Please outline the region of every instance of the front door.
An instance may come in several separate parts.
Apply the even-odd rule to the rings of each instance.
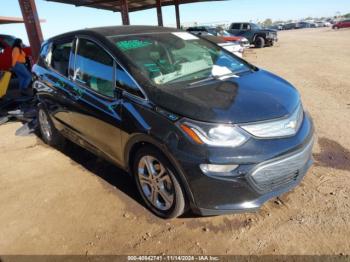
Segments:
[[[77,43],[77,48],[74,65],[70,77],[74,84],[73,87],[74,97],[79,109],[74,113],[72,126],[77,133],[87,142],[110,159],[120,164],[122,159],[121,144],[121,100],[115,97],[115,62],[111,55],[100,45],[95,42],[95,41],[83,38],[78,38]]]

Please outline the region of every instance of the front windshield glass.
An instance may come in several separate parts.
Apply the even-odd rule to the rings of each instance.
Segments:
[[[251,28],[255,30],[263,29],[259,26],[260,25],[255,24],[251,24]]]
[[[139,68],[143,75],[156,85],[161,86],[176,83],[188,82],[189,83],[210,77],[219,78],[241,73],[252,69],[248,64],[236,58],[216,45],[191,34],[186,32],[175,32],[171,33],[164,33],[144,34],[120,36],[110,36],[109,39]]]

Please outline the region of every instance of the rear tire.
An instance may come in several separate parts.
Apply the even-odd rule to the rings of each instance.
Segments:
[[[265,45],[265,39],[263,37],[259,36],[257,38],[256,36],[255,43],[255,47],[258,48],[263,48]]]
[[[55,146],[62,145],[64,141],[64,139],[62,136],[55,127],[49,115],[42,105],[38,107],[37,116],[38,124],[41,136],[45,143],[51,146]]]
[[[139,150],[136,154],[133,166],[133,173],[139,193],[147,206],[153,213],[160,217],[168,219],[178,217],[184,213],[186,204],[184,191],[174,168],[161,152],[152,147],[147,146]]]
[[[333,29],[338,30],[340,28],[338,26],[334,26]]]

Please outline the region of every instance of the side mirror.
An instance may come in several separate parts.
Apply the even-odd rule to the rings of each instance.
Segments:
[[[249,24],[247,27],[247,31],[250,31],[251,30],[251,26]]]

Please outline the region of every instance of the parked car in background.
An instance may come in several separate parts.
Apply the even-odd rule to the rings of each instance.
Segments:
[[[350,19],[348,19],[346,20],[340,21],[335,23],[332,28],[335,29],[345,28],[349,28],[350,26]]]
[[[283,24],[276,24],[278,25],[273,25],[269,27],[269,29],[278,30],[283,30]]]
[[[266,201],[292,189],[301,182],[312,162],[313,126],[310,116],[303,109],[299,93],[290,83],[231,54],[216,45],[187,32],[173,28],[146,26],[120,26],[81,30],[57,36],[43,43],[39,59],[33,70],[36,80],[33,85],[37,92],[38,121],[43,140],[50,145],[57,145],[64,137],[112,162],[133,175],[137,188],[147,207],[160,217],[170,218],[179,216],[189,208],[202,215],[208,215],[257,210]]]
[[[229,28],[228,32],[236,36],[241,36],[247,38],[249,42],[258,48],[262,48],[268,46],[273,46],[274,42],[278,41],[277,35],[277,31],[276,30],[268,29],[263,29],[259,26],[253,23],[232,23]]]
[[[188,27],[186,31],[190,32],[197,35],[208,34],[219,37],[228,42],[239,42],[243,47],[248,48],[250,45],[249,41],[244,37],[240,36],[235,36],[231,34],[225,30],[214,27],[204,26],[198,26],[194,27]]]
[[[299,23],[286,23],[288,24],[284,24],[283,29],[283,30],[287,30],[298,29],[300,28]]]
[[[0,34],[0,71],[6,71],[10,69],[12,65],[12,46],[16,38],[16,37],[9,35]],[[24,49],[25,53],[30,57],[31,57],[31,51],[30,47],[25,46]]]
[[[316,28],[317,26],[315,23],[302,21],[303,22],[300,22],[298,23],[299,29],[306,28]]]
[[[228,42],[219,37],[208,34],[203,34],[199,36],[199,37],[207,40],[222,47],[226,50],[241,58],[243,57],[244,50],[245,48],[238,42]]]
[[[316,27],[326,27],[326,26],[325,22],[321,21],[317,21],[314,23],[318,26]]]

